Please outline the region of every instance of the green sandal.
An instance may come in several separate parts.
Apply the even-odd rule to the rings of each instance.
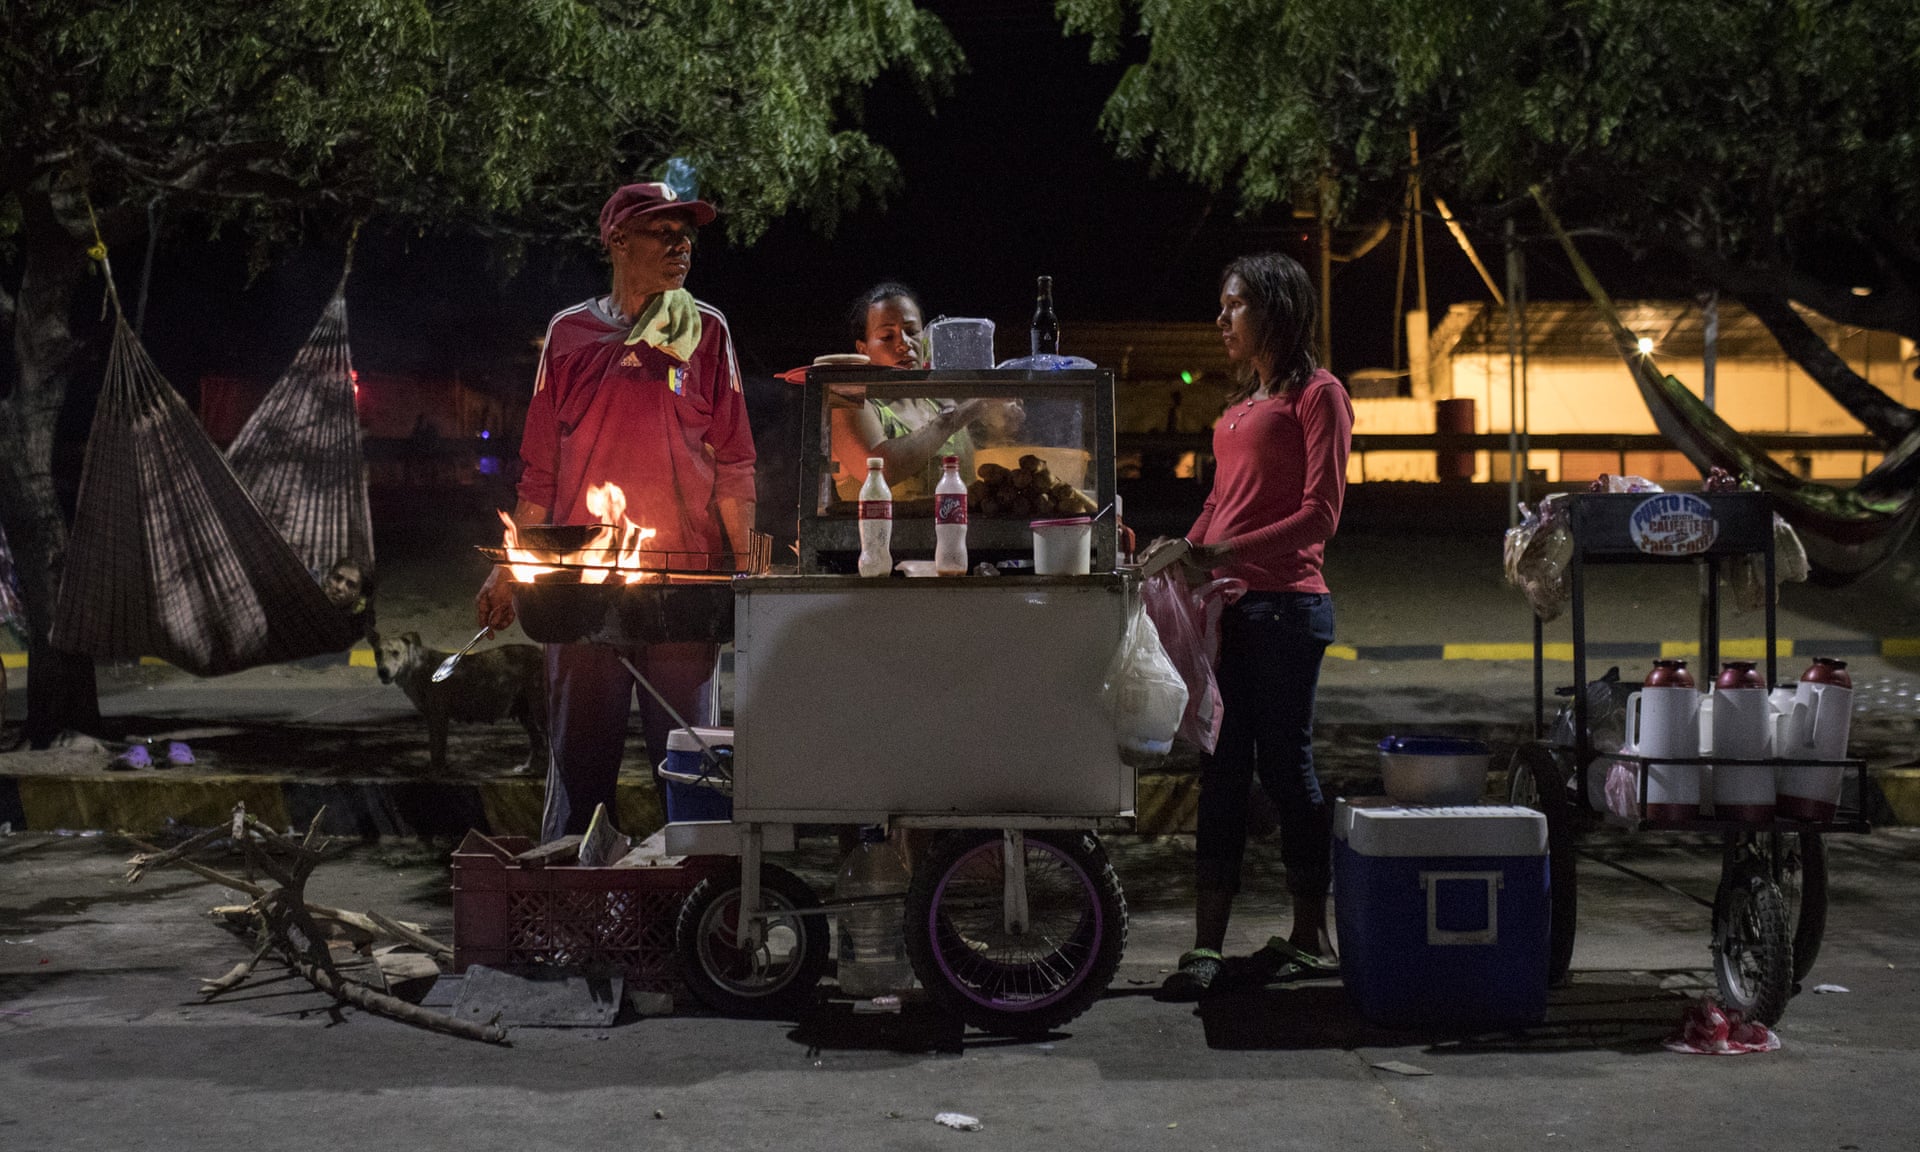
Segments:
[[[1265,972],[1270,979],[1313,978],[1339,976],[1340,968],[1337,958],[1305,951],[1283,937],[1274,936],[1248,959],[1257,969]]]
[[[1177,970],[1168,976],[1156,994],[1155,999],[1165,1002],[1190,1002],[1199,1000],[1207,994],[1224,969],[1224,957],[1217,951],[1210,949],[1194,949],[1180,956]]]

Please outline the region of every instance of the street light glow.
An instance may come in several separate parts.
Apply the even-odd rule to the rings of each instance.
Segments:
[[[1654,349],[1654,342],[1652,338],[1643,336],[1639,338],[1637,343],[1639,352],[1643,355],[1651,355]]]
[[[1851,293],[1857,297],[1865,297],[1871,295],[1873,288],[1866,286],[1856,286],[1851,289]]]

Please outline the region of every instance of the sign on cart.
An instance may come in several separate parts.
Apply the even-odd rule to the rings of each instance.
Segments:
[[[1687,493],[1664,493],[1650,497],[1634,508],[1630,518],[1630,534],[1635,546],[1642,552],[1662,556],[1698,555],[1707,551],[1715,541],[1718,529],[1710,506],[1703,498]]]

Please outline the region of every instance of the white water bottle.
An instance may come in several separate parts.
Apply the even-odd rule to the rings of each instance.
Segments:
[[[861,544],[858,571],[862,577],[885,577],[890,575],[893,567],[890,549],[892,518],[891,492],[884,475],[884,461],[879,458],[868,458],[868,475],[859,493],[858,510]]]
[[[943,474],[935,490],[935,525],[936,545],[934,559],[936,576],[957,576],[967,574],[968,560],[966,541],[968,514],[967,486],[959,475],[959,456],[948,455],[943,458]]]
[[[904,909],[898,898],[906,894],[909,878],[905,865],[887,838],[886,829],[876,826],[861,829],[860,844],[845,860],[835,884],[836,898],[893,898],[848,907],[838,914],[838,981],[843,995],[866,999],[910,988],[914,973],[904,945]]]

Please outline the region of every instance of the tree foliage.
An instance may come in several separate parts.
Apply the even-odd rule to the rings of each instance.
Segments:
[[[1520,207],[1529,185],[1542,184],[1571,227],[1604,231],[1698,284],[1795,298],[1837,319],[1920,337],[1920,7],[1905,0],[1115,0],[1058,0],[1067,30],[1091,34],[1096,58],[1110,58],[1145,38],[1145,61],[1129,68],[1107,105],[1103,122],[1123,153],[1142,156],[1215,188],[1233,188],[1246,209],[1305,194],[1330,169],[1341,183],[1349,213],[1377,211],[1397,202],[1409,164],[1408,130],[1418,129],[1423,181],[1483,220]]]
[[[334,206],[344,213],[392,212],[415,218],[591,233],[592,213],[610,185],[652,173],[671,155],[691,160],[736,237],[750,240],[774,217],[798,207],[826,219],[860,197],[883,192],[896,175],[890,156],[857,127],[861,92],[885,70],[903,69],[931,94],[957,67],[958,49],[938,21],[906,0],[279,0],[7,0],[3,26],[8,73],[0,97],[0,177],[9,200],[52,171],[73,178],[105,206],[159,194],[268,231],[284,228],[294,212]]]

